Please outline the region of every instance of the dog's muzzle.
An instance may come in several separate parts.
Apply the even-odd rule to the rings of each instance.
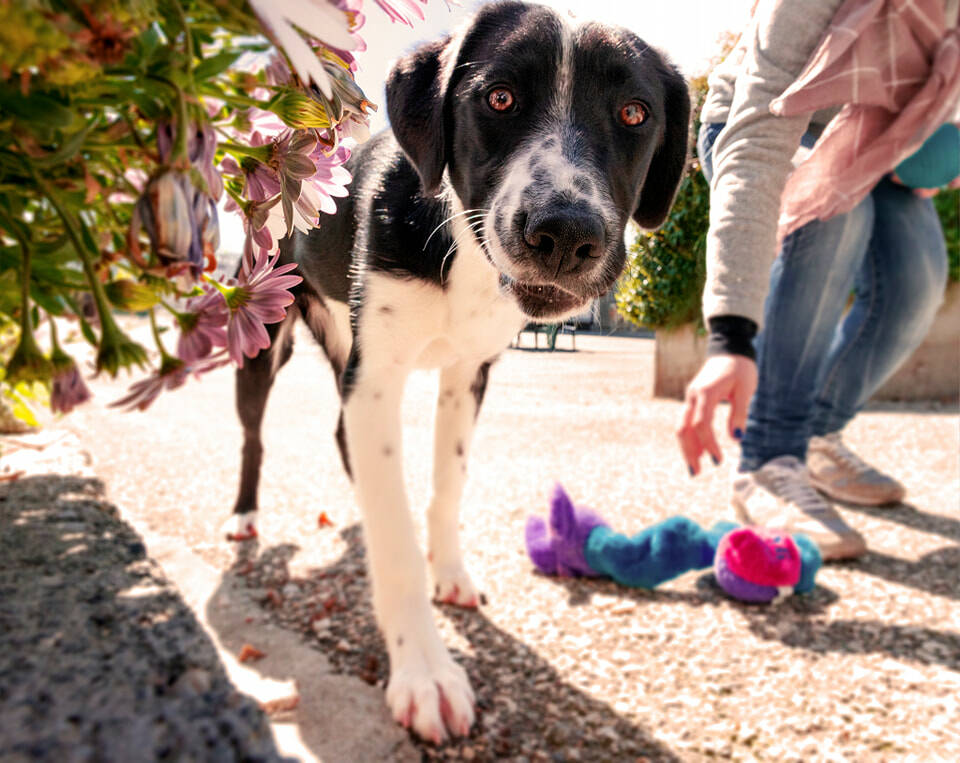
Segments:
[[[568,276],[577,276],[581,278],[588,276],[598,264],[605,247],[604,227],[600,218],[586,204],[575,202],[548,205],[520,214],[518,223],[522,230],[522,242],[527,250],[527,258],[543,277],[552,281],[566,281]]]
[[[589,204],[582,200],[555,195],[551,198],[540,197],[540,201],[528,196],[511,217],[509,226],[497,231],[507,261],[498,265],[501,287],[515,298],[522,311],[530,317],[544,320],[568,315],[584,308],[597,293],[597,276],[606,251],[608,240],[603,217]]]

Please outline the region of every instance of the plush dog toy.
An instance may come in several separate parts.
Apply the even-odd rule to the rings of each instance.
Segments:
[[[676,516],[658,523],[631,537],[614,532],[606,522],[592,510],[574,505],[562,486],[558,484],[552,497],[549,524],[541,517],[528,517],[525,533],[528,554],[536,567],[544,574],[569,577],[607,577],[623,585],[651,589],[688,571],[713,567],[719,585],[732,597],[746,602],[770,602],[790,593],[806,593],[813,589],[815,575],[822,562],[818,548],[808,537],[774,529],[738,526],[730,522],[718,522],[707,531],[686,517]]]

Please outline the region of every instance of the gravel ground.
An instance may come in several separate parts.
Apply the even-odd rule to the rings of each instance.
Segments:
[[[477,688],[479,719],[470,738],[439,748],[413,740],[424,759],[527,760],[960,760],[960,441],[956,408],[890,405],[863,413],[850,427],[846,438],[863,456],[899,477],[908,487],[908,503],[885,509],[840,508],[865,535],[872,549],[861,561],[824,567],[814,594],[771,607],[741,605],[724,598],[707,573],[690,573],[652,592],[624,589],[608,582],[554,580],[534,574],[522,545],[526,516],[545,512],[553,481],[561,479],[577,501],[595,506],[618,529],[632,532],[676,512],[706,524],[729,515],[728,497],[735,447],[727,444],[724,464],[691,481],[673,442],[679,404],[652,398],[652,341],[578,336],[578,353],[507,352],[494,370],[473,448],[461,522],[466,560],[489,603],[474,613],[440,605],[435,610],[443,635]],[[298,334],[298,351],[279,377],[267,414],[260,540],[238,549],[221,538],[234,495],[241,437],[232,410],[232,375],[227,369],[160,399],[148,414],[108,414],[105,403],[120,396],[123,385],[98,382],[96,402],[63,423],[81,433],[112,499],[143,533],[175,534],[223,574],[224,587],[242,579],[268,619],[299,634],[341,670],[381,685],[387,677],[386,655],[370,612],[358,513],[333,442],[337,406],[331,377],[311,343]],[[407,479],[412,506],[425,506],[429,497],[434,376],[411,378],[404,410]],[[334,526],[317,527],[321,510]]]
[[[143,541],[104,499],[102,482],[83,474],[77,448],[50,443],[41,454],[15,451],[4,442],[5,468],[14,463],[25,472],[21,478],[0,486],[0,761],[75,761],[281,761],[267,719],[253,700],[239,693],[228,680],[216,652],[195,617],[146,551]],[[82,474],[60,477],[51,471]]]

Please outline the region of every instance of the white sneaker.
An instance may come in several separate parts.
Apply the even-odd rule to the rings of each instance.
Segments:
[[[843,444],[839,431],[822,437],[817,436],[810,438],[806,462],[812,485],[834,499],[856,504],[872,506],[902,502],[905,494],[905,487],[897,481],[864,461]]]
[[[861,534],[846,523],[832,506],[811,485],[806,467],[795,456],[786,455],[770,460],[758,470],[740,475],[734,480],[732,502],[740,521],[746,524],[778,528],[805,534],[818,545],[824,560],[848,559],[862,555],[866,550],[866,544]]]

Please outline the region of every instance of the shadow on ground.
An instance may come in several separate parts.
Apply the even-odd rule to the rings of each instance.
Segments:
[[[498,627],[480,612],[442,605],[439,610],[453,626],[464,648],[451,650],[458,662],[466,668],[477,696],[477,721],[470,737],[438,748],[412,738],[424,759],[461,759],[465,754],[477,760],[507,759],[546,751],[553,760],[631,760],[639,758],[661,761],[677,761],[681,758],[653,738],[649,732],[618,714],[613,708],[565,682],[556,669],[529,646]],[[330,660],[338,671],[358,676],[366,682],[384,687],[388,674],[387,655],[371,611],[359,524],[340,531],[349,546],[340,560],[300,577],[291,577],[288,564],[297,548],[288,544],[259,551],[254,543],[243,544],[234,567],[221,580],[222,590],[229,590],[237,576],[245,579],[248,590],[285,626],[301,633]],[[318,754],[329,748],[329,741],[304,738],[305,744]],[[218,630],[216,594],[208,608],[208,622]]]
[[[694,591],[632,589],[617,587],[612,589],[625,600],[631,600],[641,605],[645,602],[679,602],[691,607],[728,606],[741,614],[753,634],[765,640],[777,640],[789,647],[819,654],[829,653],[852,654],[880,653],[899,659],[924,665],[940,665],[960,673],[960,632],[885,623],[878,620],[836,620],[826,618],[830,606],[838,600],[837,594],[819,583],[810,594],[790,598],[776,605],[749,604],[733,600],[726,596],[711,573],[704,573],[697,578]],[[957,549],[946,549],[934,553],[917,562],[907,562],[873,552],[848,565],[908,586],[911,582],[904,568],[916,568],[916,574],[929,579],[932,565],[939,581],[946,585],[960,567],[960,559],[955,556]],[[554,583],[568,589],[570,605],[587,605],[593,592],[601,589],[608,596],[612,590],[607,582],[587,579],[553,578]],[[921,587],[937,594],[939,585],[931,582]],[[948,594],[956,598],[959,594],[954,590]]]
[[[0,759],[52,761],[281,760],[265,717],[256,704],[231,686],[210,639],[155,562],[148,558],[142,540],[104,499],[104,485],[97,479],[45,475],[26,478],[0,486]]]
[[[892,506],[869,507],[835,500],[835,503],[845,509],[852,510],[882,520],[893,522],[924,533],[938,535],[946,539],[960,543],[960,520],[952,517],[921,511],[911,504],[903,503]]]
[[[957,583],[960,566],[960,521],[952,517],[922,511],[910,504],[899,504],[894,506],[869,507],[837,501],[838,506],[878,519],[898,524],[926,534],[939,536],[957,544],[936,549],[915,560],[900,559],[889,554],[871,551],[850,565],[857,570],[895,583],[960,601],[960,587]]]

